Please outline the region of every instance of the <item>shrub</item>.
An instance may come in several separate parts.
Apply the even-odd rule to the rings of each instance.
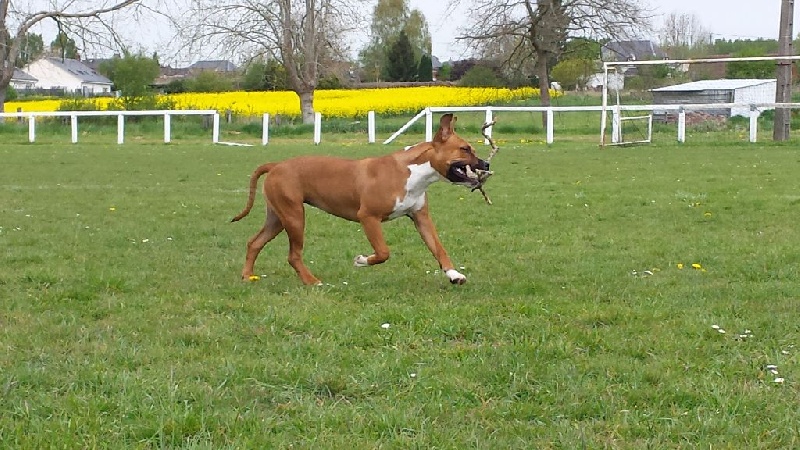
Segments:
[[[13,101],[17,99],[18,95],[17,91],[13,87],[9,85],[6,89],[5,97],[5,101]]]
[[[502,87],[504,84],[502,80],[498,77],[492,69],[484,66],[475,66],[467,71],[461,79],[460,81],[460,85],[466,87]]]

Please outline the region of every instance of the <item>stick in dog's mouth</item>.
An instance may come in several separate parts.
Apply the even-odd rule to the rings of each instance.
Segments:
[[[476,186],[471,189],[471,191],[479,190],[482,194],[487,204],[492,205],[492,202],[486,193],[483,187],[486,182],[495,172],[488,170],[475,169],[473,172],[471,168],[467,167],[468,171],[467,175],[472,179],[473,179],[477,182]],[[481,129],[481,132],[484,137],[489,143],[492,149],[489,155],[485,160],[488,165],[493,157],[497,154],[499,148],[494,141],[488,134],[486,130],[495,124],[496,120],[484,123]]]

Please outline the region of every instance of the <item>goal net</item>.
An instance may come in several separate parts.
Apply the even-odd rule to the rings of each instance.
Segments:
[[[626,145],[643,144],[652,142],[653,118],[653,114],[651,113],[644,115],[624,115],[618,110],[614,110],[612,120],[612,134],[611,145]]]

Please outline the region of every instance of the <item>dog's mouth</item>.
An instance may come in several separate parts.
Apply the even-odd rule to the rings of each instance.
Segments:
[[[477,188],[483,184],[493,173],[491,171],[475,168],[463,162],[455,162],[449,166],[446,178],[452,183],[466,186],[472,188]]]

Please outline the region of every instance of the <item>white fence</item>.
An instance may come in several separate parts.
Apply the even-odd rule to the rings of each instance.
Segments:
[[[678,118],[677,126],[678,130],[677,139],[680,143],[686,141],[686,113],[690,111],[700,111],[713,109],[748,108],[750,112],[749,117],[749,139],[751,143],[757,142],[758,128],[758,119],[763,109],[789,108],[800,108],[800,103],[766,103],[750,104],[727,103],[721,104],[651,105],[616,105],[610,108],[612,113],[612,143],[618,142],[620,118],[623,112],[647,112],[651,113],[655,110],[676,114]],[[543,112],[547,114],[546,142],[551,145],[555,139],[555,126],[553,118],[555,112],[603,112],[603,106],[544,107],[430,107],[423,110],[387,139],[383,143],[389,144],[420,119],[425,116],[426,128],[426,140],[430,141],[433,136],[433,113],[476,112],[484,112],[487,123],[492,121],[494,112]],[[488,127],[486,131],[488,136],[492,136],[492,127]],[[605,124],[601,125],[601,133],[605,133]],[[601,142],[604,143],[604,136],[601,135]]]
[[[71,143],[78,143],[79,127],[78,121],[79,117],[117,117],[117,144],[124,144],[125,118],[129,116],[163,116],[164,124],[164,143],[171,143],[171,116],[211,116],[213,121],[212,130],[212,143],[242,145],[233,143],[220,141],[220,114],[215,110],[151,110],[149,111],[68,111],[46,112],[24,112],[0,113],[1,118],[28,118],[28,139],[32,144],[36,139],[36,119],[43,117],[69,117],[71,128]],[[374,143],[376,134],[375,129],[376,116],[374,111],[368,111],[368,143]],[[322,139],[322,117],[321,113],[316,113],[314,127],[314,144],[320,144]],[[267,145],[269,141],[269,114],[264,114],[262,121],[262,145]]]
[[[129,116],[164,116],[164,143],[171,143],[171,116],[187,116],[196,115],[213,117],[212,136],[212,142],[219,143],[219,133],[220,121],[219,114],[214,110],[151,110],[149,111],[68,111],[46,112],[27,112],[1,113],[0,117],[7,118],[28,118],[28,139],[32,144],[36,139],[36,119],[42,117],[69,117],[71,128],[71,143],[78,143],[78,117],[117,117],[117,144],[124,144],[125,118]]]
[[[154,110],[152,111],[77,111],[0,113],[0,117],[9,118],[28,118],[28,142],[36,142],[36,119],[40,117],[70,117],[72,143],[78,143],[78,118],[83,117],[117,116],[117,144],[124,144],[125,118],[129,116],[162,116],[164,120],[164,143],[171,143],[171,116],[212,116],[212,143],[237,144],[220,141],[220,116],[216,110]],[[652,112],[656,110],[678,115],[677,140],[684,143],[686,139],[686,113],[690,111],[699,111],[714,109],[744,107],[749,109],[749,142],[757,143],[758,127],[758,119],[762,109],[789,108],[800,108],[800,103],[771,103],[749,104],[726,103],[721,104],[649,105],[616,105],[611,107],[612,117],[612,127],[617,127],[623,112]],[[486,121],[490,123],[495,112],[544,112],[547,116],[546,142],[551,145],[555,139],[554,113],[587,112],[603,112],[603,106],[539,107],[502,107],[487,106],[483,107],[430,107],[423,110],[382,143],[389,144],[421,118],[425,116],[426,132],[425,140],[429,141],[433,138],[434,113],[471,112],[484,112]],[[376,139],[376,114],[371,110],[368,114],[368,143],[374,143]],[[320,144],[322,140],[322,115],[316,112],[315,117],[313,143]],[[269,141],[269,114],[264,114],[262,124],[262,145],[267,145]],[[612,143],[616,142],[619,130],[612,131]],[[486,131],[491,138],[492,129],[490,126]],[[601,132],[605,134],[605,124],[601,124]],[[605,142],[605,136],[601,134],[601,142]]]

